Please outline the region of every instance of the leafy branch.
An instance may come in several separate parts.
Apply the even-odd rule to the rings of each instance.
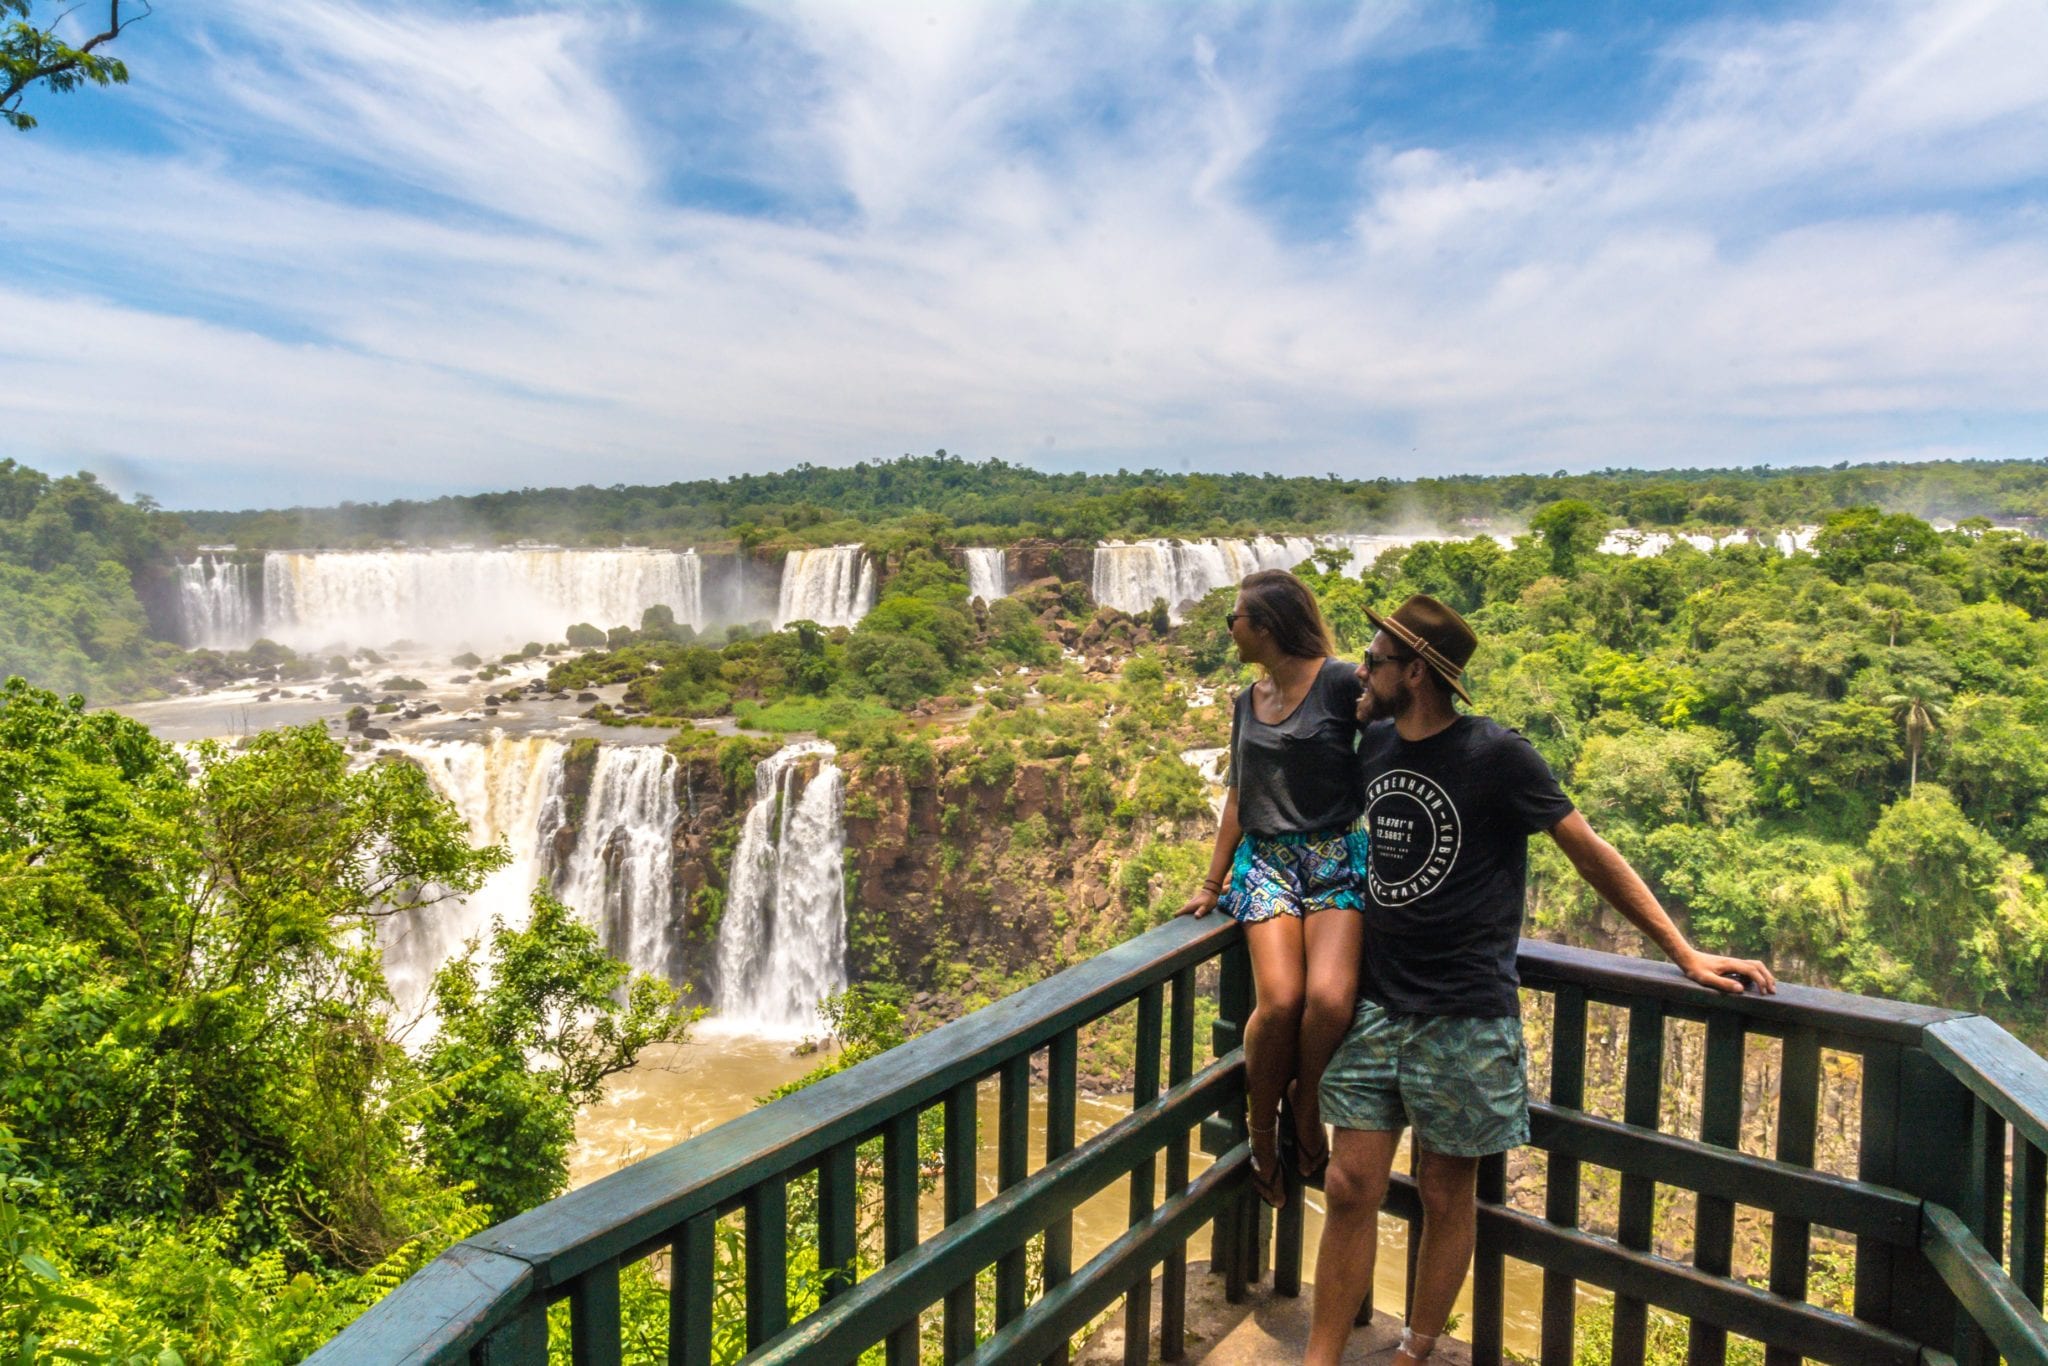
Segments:
[[[0,0],[0,19],[12,18],[0,32],[0,117],[19,131],[35,127],[38,121],[19,107],[24,96],[39,84],[56,93],[68,92],[87,82],[104,87],[129,81],[124,62],[96,51],[153,11],[145,0],[141,12],[123,19],[121,0],[109,0],[106,27],[75,48],[58,37],[57,29],[76,9],[62,11],[45,27],[39,27],[29,18],[34,0]]]

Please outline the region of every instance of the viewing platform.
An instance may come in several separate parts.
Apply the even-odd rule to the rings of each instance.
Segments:
[[[325,1366],[408,1363],[540,1366],[566,1340],[578,1366],[626,1361],[621,1271],[655,1258],[660,1343],[635,1336],[633,1361],[850,1364],[878,1345],[888,1362],[1067,1362],[1072,1341],[1121,1300],[1125,1363],[1189,1358],[1190,1248],[1199,1238],[1224,1300],[1237,1304],[1261,1281],[1281,1300],[1302,1291],[1303,1192],[1272,1218],[1249,1190],[1240,1034],[1252,1000],[1248,957],[1234,922],[1177,920],[957,1021],[458,1243],[388,1296],[312,1358]],[[1729,997],[1695,986],[1665,965],[1525,940],[1519,968],[1549,1053],[1532,1084],[1533,1211],[1510,1202],[1506,1159],[1483,1162],[1471,1315],[1455,1329],[1476,1364],[1507,1361],[1505,1290],[1513,1263],[1540,1279],[1540,1344],[1519,1358],[1566,1366],[1590,1315],[1598,1315],[1618,1366],[1643,1362],[1654,1309],[1685,1321],[1688,1366],[1727,1361],[1730,1335],[1764,1344],[1767,1366],[1810,1360],[1852,1366],[2048,1362],[2044,1252],[2048,1228],[2048,1063],[1983,1016],[1792,986],[1773,996]],[[1079,1032],[1125,1011],[1136,1042],[1131,1113],[1076,1144]],[[1858,1069],[1852,1175],[1817,1168],[1828,1058]],[[1588,1112],[1589,1012],[1626,1019],[1619,1119]],[[1130,1176],[1128,1230],[1076,1267],[1072,1211]],[[1760,1048],[1777,1078],[1767,1155],[1743,1134],[1745,1076]],[[1852,1261],[1847,1314],[1808,1300],[1821,1237]],[[995,1194],[985,1200],[976,1169],[978,1084],[998,1086]],[[1739,1207],[1769,1221],[1768,1262],[1753,1284],[1733,1274]],[[1667,1038],[1704,1030],[1699,1088],[1667,1098]],[[1689,1256],[1675,1258],[1657,1236],[1661,1187],[1693,1202]],[[1587,1229],[1588,1189],[1608,1172],[1618,1184],[1611,1238]],[[1397,1174],[1386,1212],[1412,1224],[1420,1209],[1412,1182]],[[1197,1020],[1214,1006],[1207,1060],[1197,1066]],[[936,1214],[920,1223],[920,1188],[936,1180]],[[1034,1092],[1042,1092],[1044,1144],[1031,1143]],[[1685,1101],[1686,1124],[1665,1123],[1668,1099]],[[1612,1294],[1611,1307],[1581,1298],[1581,1284]],[[1195,1144],[1215,1159],[1195,1172]]]

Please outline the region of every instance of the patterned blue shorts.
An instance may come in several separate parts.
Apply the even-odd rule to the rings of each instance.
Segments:
[[[1243,836],[1234,856],[1229,890],[1220,908],[1243,924],[1259,923],[1281,915],[1298,917],[1330,907],[1362,911],[1361,893],[1366,865],[1367,836],[1363,830]]]

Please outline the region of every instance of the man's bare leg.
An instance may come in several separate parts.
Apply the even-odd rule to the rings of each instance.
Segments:
[[[1378,1214],[1385,1195],[1399,1133],[1338,1129],[1335,1134],[1325,1188],[1327,1211],[1318,1255],[1317,1276],[1313,1292],[1311,1331],[1303,1366],[1337,1366],[1356,1317],[1373,1283],[1378,1239]]]
[[[1476,1240],[1476,1158],[1446,1156],[1423,1149],[1416,1179],[1424,1215],[1417,1253],[1416,1281],[1408,1326],[1417,1336],[1432,1340],[1441,1334],[1470,1266]],[[1397,1352],[1394,1366],[1411,1366],[1415,1358]]]

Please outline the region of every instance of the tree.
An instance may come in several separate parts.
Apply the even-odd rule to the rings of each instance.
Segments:
[[[433,994],[441,1026],[419,1060],[422,1074],[445,1095],[421,1124],[421,1142],[431,1166],[452,1181],[469,1179],[495,1219],[502,1220],[560,1194],[567,1181],[566,1159],[578,1111],[598,1099],[605,1078],[630,1067],[645,1046],[680,1038],[694,1016],[677,1012],[677,992],[666,983],[644,976],[632,978],[626,965],[604,955],[596,932],[553,897],[536,891],[528,925],[519,931],[494,923],[488,979],[480,978],[474,949],[439,970]]]
[[[30,17],[35,0],[0,0],[0,76],[0,118],[20,131],[34,128],[38,121],[19,107],[29,91],[40,85],[55,93],[66,93],[87,82],[101,86],[127,83],[128,73],[125,63],[97,51],[150,11],[145,0],[142,14],[122,18],[120,0],[109,0],[105,28],[74,48],[58,37],[57,26],[72,11],[67,9],[40,25]]]
[[[1969,822],[1946,789],[1930,782],[1928,790],[1888,806],[1866,843],[1872,864],[1871,919],[1881,939],[1919,970],[1926,984],[1946,999],[1960,998],[1974,1008],[1992,995],[2015,996],[2030,984],[2048,946],[2048,897],[2025,856],[2008,853],[1988,834]]]
[[[1607,519],[1600,509],[1583,500],[1574,498],[1556,501],[1541,508],[1530,520],[1531,529],[1540,536],[1551,557],[1553,572],[1567,577],[1574,571],[1578,559],[1596,549],[1604,535]]]
[[[1917,786],[1917,771],[1920,755],[1929,734],[1939,728],[1939,723],[1945,714],[1944,706],[1930,697],[1928,690],[1920,686],[1909,686],[1905,692],[1886,695],[1882,703],[1905,728],[1909,757],[1909,797]]]
[[[1840,583],[1856,578],[1871,564],[1923,560],[1940,550],[1940,536],[1925,522],[1906,514],[1888,514],[1875,507],[1850,508],[1826,517],[1812,545],[1823,570]]]

